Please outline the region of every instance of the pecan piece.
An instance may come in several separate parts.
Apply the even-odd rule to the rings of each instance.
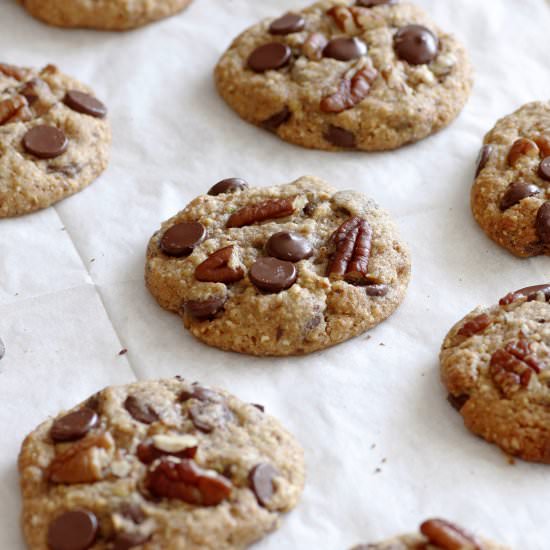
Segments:
[[[468,338],[474,335],[484,331],[492,322],[491,318],[486,314],[481,314],[468,321],[457,331],[457,335],[464,336]]]
[[[193,460],[185,459],[178,461],[168,458],[161,458],[158,464],[148,472],[145,484],[147,488],[154,496],[181,500],[190,504],[205,506],[216,506],[231,496],[232,486],[230,481],[211,470],[205,470],[199,467]]]
[[[48,476],[49,480],[55,483],[65,483],[69,484],[82,483],[91,483],[103,479],[105,466],[109,463],[114,447],[114,442],[111,436],[107,433],[103,433],[98,435],[82,440],[72,445],[55,457],[49,467]]]
[[[323,34],[316,32],[310,34],[306,40],[303,45],[303,52],[307,58],[313,61],[320,61],[324,55],[322,53],[324,49],[328,42],[327,38]]]
[[[1,125],[18,120],[29,120],[29,118],[21,118],[20,111],[23,111],[22,115],[24,116],[28,111],[26,99],[23,96],[18,95],[0,101],[0,125]]]
[[[513,144],[508,154],[507,161],[510,166],[514,167],[516,164],[523,156],[536,157],[539,155],[539,148],[535,142],[529,139],[525,138],[518,138]]]
[[[11,77],[17,80],[22,81],[25,77],[27,73],[26,70],[16,66],[3,63],[0,63],[0,73],[2,73],[6,76]]]
[[[327,273],[328,277],[343,278],[348,282],[355,283],[366,282],[369,259],[372,240],[372,228],[366,220],[358,217],[352,217],[342,224],[335,232],[332,237],[336,250],[328,266]]]
[[[544,284],[542,285],[536,285],[524,288],[507,294],[507,295],[500,299],[499,304],[500,306],[508,305],[525,297],[528,301],[535,301],[541,293],[546,301],[550,301],[550,284]]]
[[[466,531],[462,528],[448,521],[441,519],[431,519],[424,522],[420,527],[421,533],[428,538],[429,542],[442,550],[481,550],[481,546],[476,537]]]
[[[342,31],[346,33],[354,33],[358,31],[356,21],[352,12],[349,7],[343,6],[336,6],[326,11],[327,15],[331,17],[334,21],[337,27]]]
[[[149,441],[144,442],[139,445],[137,449],[137,456],[140,461],[145,464],[150,464],[162,456],[174,456],[178,458],[194,458],[196,454],[198,446],[198,440],[193,436],[185,434],[184,435],[170,434],[157,434]]]
[[[244,276],[244,271],[242,267],[233,267],[229,265],[233,254],[234,247],[230,245],[214,252],[209,257],[196,267],[195,272],[195,277],[198,281],[205,282],[209,282],[232,283],[241,280]]]
[[[545,135],[541,135],[534,140],[536,144],[539,148],[541,153],[541,156],[544,158],[550,156],[550,137]]]
[[[368,67],[364,67],[358,71],[351,79],[345,78],[341,81],[337,92],[323,98],[320,104],[321,111],[328,113],[339,113],[352,108],[366,98],[370,91],[372,83],[376,80],[378,73],[374,68]]]
[[[294,203],[296,197],[287,197],[276,199],[270,199],[256,204],[248,205],[234,212],[229,218],[226,224],[226,228],[238,228],[271,219],[279,218],[288,216],[294,213],[295,208]]]

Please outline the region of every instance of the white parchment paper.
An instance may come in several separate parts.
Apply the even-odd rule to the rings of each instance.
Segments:
[[[548,550],[550,535],[546,501],[550,490],[550,467],[521,463],[510,465],[500,451],[466,432],[459,415],[446,403],[438,372],[438,349],[449,326],[477,305],[493,303],[509,290],[550,279],[549,259],[518,260],[491,243],[473,221],[468,204],[475,159],[483,135],[499,118],[531,100],[549,98],[550,6],[545,0],[418,0],[441,26],[456,33],[466,43],[476,69],[476,86],[463,114],[450,128],[415,145],[385,154],[316,152],[295,147],[241,121],[217,96],[212,80],[213,65],[234,36],[261,18],[306,6],[306,0],[198,0],[183,14],[133,32],[111,33],[54,29],[33,20],[12,0],[0,0],[0,56],[4,62],[33,66],[52,63],[90,85],[109,107],[114,136],[111,166],[98,181],[79,194],[41,212],[16,219],[0,221],[0,336],[6,344],[6,355],[0,362],[0,549],[19,550],[25,547],[18,526],[20,507],[16,461],[22,438],[46,417],[75,404],[105,385],[178,374],[225,387],[245,400],[262,403],[293,432],[305,448],[308,470],[307,485],[300,506],[285,519],[281,529],[257,545],[258,550],[305,549],[344,550],[355,543],[373,541],[415,529],[426,516],[444,516],[518,549]],[[159,308],[143,285],[144,250],[149,237],[163,221],[223,177],[240,176],[257,186],[288,182],[304,174],[319,175],[340,189],[353,188],[367,193],[392,212],[412,249],[413,279],[405,303],[391,319],[365,336],[309,357],[261,360],[208,348],[188,336],[177,317]]]

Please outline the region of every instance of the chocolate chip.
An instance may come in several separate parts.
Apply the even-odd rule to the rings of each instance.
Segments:
[[[397,0],[357,0],[356,5],[363,7],[371,8],[376,6],[383,5],[387,5],[385,4],[391,5],[397,3]]]
[[[323,50],[323,57],[331,58],[342,61],[349,61],[360,57],[367,54],[367,47],[365,43],[355,37],[351,38],[342,37],[330,40]]]
[[[55,127],[46,125],[39,125],[28,130],[23,138],[23,146],[27,152],[41,159],[47,159],[59,156],[64,153],[68,146],[68,140],[63,131]]]
[[[476,170],[475,177],[477,178],[486,165],[493,151],[493,145],[487,144],[482,146],[479,152],[476,163]]]
[[[252,469],[249,475],[249,480],[250,486],[256,497],[260,505],[265,507],[269,504],[274,492],[273,483],[273,479],[279,475],[279,473],[271,464],[265,463],[260,463]]]
[[[424,26],[418,25],[407,25],[399,29],[394,38],[394,46],[397,56],[401,59],[413,65],[427,64],[434,60],[438,52],[438,39],[434,33]]]
[[[447,400],[452,407],[458,411],[460,411],[467,401],[469,400],[470,396],[467,394],[462,394],[458,396],[455,396],[449,393],[447,399]]]
[[[151,424],[159,420],[159,416],[152,406],[146,403],[135,395],[129,395],[125,401],[124,406],[131,416],[138,421],[145,424]]]
[[[244,179],[238,178],[228,178],[220,181],[210,188],[207,195],[216,196],[220,194],[233,193],[246,189],[250,186],[248,184]]]
[[[1,338],[0,341],[0,359],[2,359],[4,357],[5,353],[5,345]]]
[[[285,66],[289,63],[291,56],[291,50],[287,45],[279,42],[272,42],[256,48],[248,58],[248,67],[256,72],[266,72],[264,71],[279,69]]]
[[[291,262],[297,262],[303,259],[308,258],[313,254],[313,249],[311,243],[304,237],[296,233],[282,231],[274,234],[269,238],[266,244],[266,253],[272,257]]]
[[[97,414],[92,408],[84,407],[68,414],[54,421],[50,431],[50,435],[53,440],[57,442],[74,441],[82,438],[93,428],[97,425],[99,419]]]
[[[253,406],[262,412],[262,413],[265,412],[265,406],[264,406],[260,404],[252,403],[252,407]]]
[[[389,289],[388,285],[382,284],[372,284],[365,287],[366,294],[371,297],[382,297],[388,294]]]
[[[300,14],[288,13],[283,16],[273,21],[269,28],[269,33],[276,35],[285,35],[302,31],[305,26],[305,20]]]
[[[550,244],[550,202],[545,202],[539,209],[537,214],[535,223],[537,235],[543,244]]]
[[[519,203],[522,200],[526,198],[537,194],[541,192],[540,188],[533,184],[521,182],[516,182],[509,185],[501,199],[500,204],[500,210],[504,211]]]
[[[540,177],[546,181],[550,181],[550,157],[546,157],[540,162],[538,173]]]
[[[192,253],[193,249],[203,241],[206,235],[206,229],[201,223],[195,222],[182,222],[174,225],[165,232],[160,242],[160,247],[163,252],[169,256],[178,257],[186,256]]]
[[[57,517],[49,526],[47,538],[48,547],[52,550],[88,550],[94,543],[98,533],[98,521],[95,515],[90,511],[83,509],[76,509],[64,513]]]
[[[94,97],[86,93],[75,90],[70,90],[65,94],[64,102],[68,107],[75,111],[98,118],[104,118],[107,113],[107,109],[105,105]]]
[[[273,131],[278,128],[289,120],[292,114],[288,107],[284,107],[281,111],[273,115],[261,123],[262,127],[268,130]]]
[[[127,550],[143,544],[148,541],[151,537],[151,535],[146,535],[138,532],[134,533],[130,533],[120,532],[116,536],[113,542],[113,550]]]
[[[223,309],[224,305],[227,300],[227,296],[222,296],[218,297],[213,297],[202,300],[189,300],[184,303],[184,310],[190,315],[198,319],[208,319],[213,317]]]
[[[356,139],[355,135],[351,132],[343,128],[338,127],[331,124],[326,132],[325,131],[324,138],[330,143],[338,147],[345,148],[356,148]]]
[[[249,277],[252,283],[259,289],[270,292],[279,292],[289,288],[295,283],[297,276],[297,271],[295,267],[291,262],[285,261],[270,257],[265,257],[257,260],[250,269],[249,273]]]

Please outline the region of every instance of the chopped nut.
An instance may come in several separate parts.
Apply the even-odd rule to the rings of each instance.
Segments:
[[[491,318],[486,314],[481,314],[466,322],[456,333],[460,336],[470,337],[483,331],[490,326],[492,322]]]
[[[228,246],[213,253],[204,261],[195,268],[195,277],[198,281],[205,282],[209,282],[232,283],[241,280],[244,276],[244,270],[241,266],[233,267],[230,265],[234,251],[234,246]]]
[[[186,434],[157,434],[152,437],[153,446],[160,450],[169,453],[173,453],[181,451],[188,448],[195,447],[198,445],[198,441],[196,437]]]
[[[19,111],[26,107],[27,103],[26,99],[23,96],[17,95],[16,96],[0,101],[0,125],[14,121],[14,117],[17,117]]]
[[[431,544],[442,550],[481,550],[481,546],[475,537],[463,529],[452,523],[441,519],[431,519],[424,522],[420,528],[422,534],[426,536]]]
[[[323,55],[322,53],[324,49],[328,42],[327,38],[323,34],[316,32],[310,34],[304,43],[303,48],[303,52],[307,58],[313,61],[317,61],[321,60]]]

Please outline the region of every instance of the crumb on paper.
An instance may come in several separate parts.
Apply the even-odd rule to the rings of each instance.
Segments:
[[[125,355],[128,351],[128,349],[124,348],[120,350],[118,354],[120,356]]]

